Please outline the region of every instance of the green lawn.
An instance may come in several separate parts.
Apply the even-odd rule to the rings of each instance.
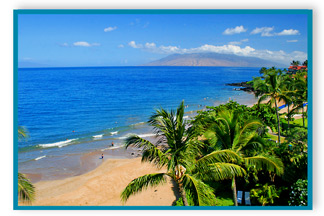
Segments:
[[[220,192],[221,193],[216,193],[217,206],[234,206],[234,203],[232,193]]]
[[[276,135],[271,134],[267,133],[267,138],[268,138],[272,140],[277,141],[278,140],[278,136]],[[285,137],[281,136],[281,142],[284,142],[285,141]]]
[[[301,118],[299,119],[295,119],[294,121],[290,121],[290,125],[294,127],[302,127],[303,125],[303,119]],[[286,127],[288,123],[288,121],[286,119],[282,118],[281,121],[281,123],[285,125]],[[305,119],[305,125],[306,129],[308,126],[308,122],[306,117]]]

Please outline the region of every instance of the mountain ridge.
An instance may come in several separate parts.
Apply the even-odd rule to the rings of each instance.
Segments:
[[[232,54],[207,53],[193,53],[191,54],[173,54],[155,61],[150,62],[146,64],[140,66],[217,66],[240,67],[274,67],[272,66],[279,67],[288,67],[281,63],[270,61],[255,57],[251,57],[239,56]]]

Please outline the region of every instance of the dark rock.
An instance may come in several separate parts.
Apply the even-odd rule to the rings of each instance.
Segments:
[[[252,85],[247,83],[249,82],[247,80],[246,82],[234,83],[229,83],[224,85],[229,86],[236,86],[241,88],[234,88],[234,90],[237,90],[249,92],[253,92],[254,90]]]

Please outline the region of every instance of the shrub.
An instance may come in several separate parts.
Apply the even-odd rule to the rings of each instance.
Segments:
[[[289,206],[307,206],[308,194],[307,188],[308,182],[309,181],[305,180],[299,179],[295,184],[291,186],[290,199],[288,202],[289,204]]]
[[[260,187],[259,188],[253,189],[251,191],[251,196],[252,198],[256,198],[259,203],[263,206],[264,206],[271,203],[272,204],[274,203],[274,199],[277,198],[279,198],[279,195],[280,191],[277,191],[275,185],[268,185],[268,183],[264,184],[264,185],[257,184],[255,185]]]

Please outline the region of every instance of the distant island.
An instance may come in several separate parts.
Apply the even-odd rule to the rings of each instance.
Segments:
[[[239,56],[231,54],[207,53],[195,53],[191,54],[176,54],[170,55],[164,58],[140,66],[218,66],[241,67],[274,67],[272,66],[279,67],[286,67],[288,66],[281,63],[266,60],[254,57],[249,57]]]

